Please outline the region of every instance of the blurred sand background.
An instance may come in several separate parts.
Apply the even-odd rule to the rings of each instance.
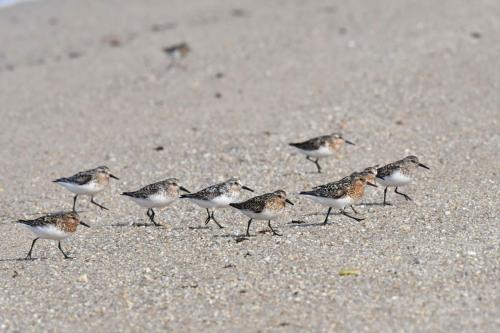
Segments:
[[[492,0],[346,1],[159,1],[46,1],[24,3],[0,10],[0,286],[0,330],[8,332],[47,331],[298,331],[379,331],[499,332],[499,216],[500,2]],[[225,229],[197,229],[205,219],[204,210],[179,200],[159,215],[166,227],[128,227],[129,222],[147,223],[146,212],[118,194],[164,178],[178,177],[186,188],[195,190],[236,174],[259,194],[283,188],[296,204],[274,224],[285,236],[256,233],[267,228],[263,222],[256,223],[252,239],[236,243],[235,237],[245,232],[247,218],[227,208],[216,213]],[[390,193],[394,207],[380,207],[384,189],[369,189],[361,211],[368,219],[358,224],[338,215],[330,217],[331,225],[319,226],[326,209],[296,195],[299,191],[339,178],[370,165],[394,161],[413,153],[432,169],[419,171],[416,182],[403,190],[415,200],[408,203]],[[72,195],[50,180],[104,164],[122,179],[95,199],[111,209],[105,213],[81,199],[82,216],[93,228],[82,228],[62,246],[77,259],[63,260],[53,241],[39,241],[34,251],[35,261],[23,261],[34,235],[12,221],[72,207]],[[325,174],[314,174],[315,166],[288,147],[286,143],[336,131],[358,144],[323,162]],[[185,40],[193,50],[173,68],[162,49]],[[343,268],[359,268],[359,276],[338,276]],[[305,220],[303,225],[290,224],[290,220]]]

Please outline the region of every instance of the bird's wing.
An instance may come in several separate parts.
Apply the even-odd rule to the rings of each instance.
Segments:
[[[219,196],[223,193],[223,189],[224,183],[220,183],[222,184],[218,184],[210,186],[195,193],[184,194],[180,197],[185,198],[195,199],[206,200],[211,200]]]
[[[72,183],[79,185],[84,185],[88,183],[93,179],[93,174],[88,171],[83,171],[69,177],[57,179],[55,182],[59,182]]]
[[[377,173],[376,178],[384,179],[386,177],[393,173],[394,171],[399,169],[401,167],[400,166],[398,162],[394,162],[386,165],[382,167],[377,169]]]
[[[319,137],[313,138],[303,142],[295,143],[290,143],[290,145],[304,150],[316,150],[320,148],[325,142],[327,138],[326,136],[323,136]]]
[[[261,212],[265,209],[265,205],[270,195],[271,194],[266,194],[259,196],[255,197],[243,202],[230,204],[232,206],[238,209],[243,210],[247,210],[252,211],[256,213],[260,213]]]
[[[155,183],[144,186],[143,188],[142,188],[136,191],[128,192],[124,192],[123,194],[131,197],[138,198],[146,198],[153,194],[157,193],[161,188],[161,184],[159,183]]]
[[[60,214],[51,214],[34,219],[30,220],[20,220],[17,222],[34,227],[47,225],[50,224],[54,224],[60,216]]]

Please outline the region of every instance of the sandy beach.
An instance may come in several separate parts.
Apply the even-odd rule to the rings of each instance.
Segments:
[[[498,332],[500,328],[499,280],[500,66],[500,2],[491,0],[397,1],[206,0],[202,1],[75,1],[47,0],[19,4],[0,9],[0,332],[145,332]],[[273,237],[262,220],[253,226],[254,237],[237,243],[237,238],[245,233],[247,218],[232,208],[215,212],[224,229],[204,226],[205,210],[180,199],[157,215],[164,227],[151,227],[144,210],[119,194],[165,178],[176,177],[190,190],[197,190],[235,175],[259,194],[284,189],[294,203],[274,224],[284,236]],[[413,183],[403,189],[414,199],[410,202],[390,192],[391,207],[382,207],[383,188],[369,188],[359,211],[367,219],[358,223],[335,213],[327,226],[321,225],[326,209],[297,194],[301,191],[335,180],[372,165],[389,163],[413,153],[432,170],[419,170]],[[64,260],[54,241],[39,240],[30,261],[24,260],[34,235],[14,221],[72,208],[72,194],[51,180],[105,164],[121,179],[95,198],[111,210],[101,211],[86,199],[80,200],[81,216],[92,228],[82,228],[62,245],[76,259]],[[339,131],[357,144],[322,162],[324,174],[286,143]],[[186,41],[191,51],[173,65],[163,48]],[[355,269],[359,275],[340,276],[344,269]]]

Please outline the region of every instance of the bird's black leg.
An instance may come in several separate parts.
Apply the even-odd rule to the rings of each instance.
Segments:
[[[214,211],[212,211],[211,215],[211,219],[216,223],[218,227],[222,229],[223,228],[224,228],[221,224],[220,225],[216,219],[215,219],[214,215]]]
[[[272,232],[273,234],[273,235],[277,236],[281,236],[283,235],[278,233],[272,228],[271,224],[271,220],[268,220],[268,226]]]
[[[359,222],[360,221],[364,220],[364,218],[358,218],[348,214],[348,213],[345,212],[345,210],[341,210],[341,213],[346,216]]]
[[[391,205],[391,203],[387,202],[386,199],[388,187],[385,187],[384,194],[384,199],[383,203],[384,207],[386,205]]]
[[[398,191],[398,187],[396,187],[394,192],[400,195],[404,196],[407,201],[412,201],[412,200],[408,195]]]
[[[155,213],[153,209],[151,208],[149,209],[148,210],[148,215],[152,223],[156,226],[160,226],[160,224],[156,222],[155,223],[154,216],[155,218]]]
[[[208,208],[206,210],[208,215],[205,221],[205,225],[207,225],[211,219],[212,218],[210,212]]]
[[[109,210],[109,209],[98,203],[94,201],[94,197],[92,197],[90,202],[95,205],[104,210]]]
[[[321,166],[319,164],[319,158],[317,158],[315,162],[313,163],[315,163],[317,167],[318,173],[321,173],[322,171]]]
[[[315,163],[316,167],[317,167],[318,173],[321,173],[321,166],[319,164],[319,158],[318,158],[315,160],[311,159],[310,156],[306,156],[306,159],[314,163]]]
[[[61,246],[61,242],[59,240],[58,245],[59,250],[63,253],[65,259],[73,259],[67,255],[63,250]]]
[[[355,208],[354,205],[352,205],[350,206],[354,213],[357,214],[358,214],[358,212]]]
[[[32,253],[33,248],[36,242],[39,238],[35,238],[33,241],[29,251],[25,259],[28,260],[32,259],[31,255]]]
[[[246,235],[247,237],[251,235],[250,234],[249,232],[252,220],[251,218],[248,222],[247,227]]]
[[[332,207],[329,207],[329,208],[327,212],[326,217],[323,223],[325,225],[327,224],[328,220],[328,218],[332,209]]]
[[[76,212],[76,204],[78,196],[79,195],[75,195],[73,201],[73,212]]]

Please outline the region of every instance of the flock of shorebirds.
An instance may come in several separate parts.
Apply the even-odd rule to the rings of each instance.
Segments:
[[[268,226],[273,235],[282,236],[271,226],[271,220],[276,219],[288,204],[293,205],[284,190],[279,190],[254,197],[238,203],[241,190],[255,192],[251,188],[244,186],[238,178],[232,178],[224,182],[207,187],[193,194],[179,183],[179,179],[171,178],[144,187],[139,190],[121,193],[147,210],[147,216],[154,225],[160,225],[155,219],[155,209],[160,209],[169,205],[178,198],[186,199],[205,209],[207,213],[205,225],[212,221],[220,228],[224,228],[214,217],[214,209],[231,206],[250,218],[247,223],[246,236],[250,236],[250,227],[253,220],[261,220],[268,221]],[[340,180],[317,186],[308,191],[299,193],[328,208],[323,224],[327,224],[332,209],[340,210],[341,214],[358,222],[364,219],[345,212],[348,207],[357,215],[354,205],[360,202],[364,194],[366,185],[377,187],[376,182],[385,186],[383,205],[390,205],[387,201],[387,191],[389,187],[395,187],[394,192],[402,196],[407,200],[412,200],[408,195],[400,192],[398,188],[411,183],[413,172],[419,167],[430,169],[413,156],[408,156],[403,159],[380,167],[376,165],[354,173]],[[70,258],[61,248],[61,241],[74,233],[79,225],[90,227],[81,220],[76,210],[77,199],[81,196],[89,196],[91,203],[106,211],[108,209],[95,201],[94,197],[108,186],[110,178],[119,179],[111,173],[108,167],[102,166],[81,172],[66,178],[61,178],[54,181],[74,194],[72,211],[51,214],[31,220],[21,220],[17,221],[28,227],[36,236],[25,259],[32,259],[32,251],[37,239],[49,239],[58,241],[58,247],[66,259]],[[338,133],[318,137],[302,142],[289,144],[297,149],[316,165],[318,173],[322,173],[319,159],[331,156],[345,144],[355,145],[338,134]]]

